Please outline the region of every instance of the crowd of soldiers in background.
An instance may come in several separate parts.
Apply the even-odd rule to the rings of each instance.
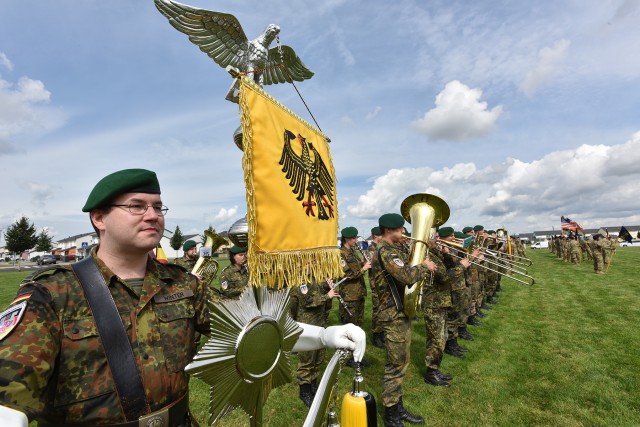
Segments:
[[[593,261],[594,274],[605,274],[608,270],[611,264],[612,259],[618,247],[618,237],[614,238],[610,236],[604,236],[598,233],[587,239],[574,234],[567,236],[553,236],[549,245],[549,251],[565,262],[579,265],[583,262]]]

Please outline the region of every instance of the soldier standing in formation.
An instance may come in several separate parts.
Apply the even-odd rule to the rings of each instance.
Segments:
[[[427,258],[419,265],[410,267],[408,263],[409,255],[404,246],[402,234],[405,221],[400,214],[390,213],[379,217],[379,225],[382,236],[377,252],[372,260],[371,275],[379,286],[378,291],[380,306],[379,322],[385,334],[386,361],[383,377],[383,387],[381,398],[384,409],[384,422],[386,427],[402,427],[402,421],[422,424],[425,420],[420,416],[412,414],[404,408],[402,385],[410,360],[411,320],[404,313],[402,303],[404,287],[429,278],[429,271],[435,271],[437,266]]]
[[[452,307],[452,284],[457,278],[450,276],[449,272],[444,263],[444,254],[449,251],[445,246],[437,248],[432,238],[429,242],[429,258],[437,266],[430,275],[429,285],[422,287],[422,307],[425,325],[425,364],[427,369],[424,379],[426,383],[437,386],[449,387],[452,377],[440,371],[443,354],[447,340],[447,311]],[[449,230],[453,233],[453,228],[445,227],[438,231],[440,237],[449,235]]]
[[[373,346],[380,348],[384,348],[384,334],[378,320],[380,308],[379,302],[378,291],[379,284],[376,283],[373,276],[369,274],[369,282],[371,291],[372,309],[372,319],[371,317],[373,340]],[[371,228],[371,233],[373,241],[370,243],[365,253],[367,254],[367,258],[370,262],[377,253],[377,248],[381,238],[380,230],[378,226]]]
[[[326,302],[336,297],[337,293],[327,282],[319,283],[315,282],[304,284],[294,290],[298,303],[298,308],[296,319],[301,322],[313,325],[326,327],[327,318],[326,307]],[[317,380],[320,375],[320,369],[324,359],[325,351],[323,347],[322,349],[298,353],[299,362],[297,370],[297,380],[299,387],[299,397],[306,406],[310,407],[317,390],[318,385]]]
[[[231,264],[221,271],[220,280],[221,287],[220,292],[225,299],[238,299],[248,284],[249,276],[247,265],[246,252],[246,248],[233,245],[229,250],[229,257]]]
[[[183,256],[175,260],[174,263],[183,267],[188,271],[192,271],[199,257],[196,241],[192,240],[188,240],[184,242],[184,243],[182,248],[184,252]]]

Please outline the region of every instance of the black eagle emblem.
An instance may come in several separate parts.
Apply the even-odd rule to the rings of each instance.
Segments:
[[[300,135],[296,135],[289,130],[285,130],[282,155],[279,164],[283,166],[282,170],[289,181],[289,185],[293,188],[292,192],[297,195],[297,200],[302,202],[307,192],[307,200],[301,204],[306,210],[306,215],[315,217],[314,206],[318,209],[318,219],[327,220],[334,217],[333,209],[334,199],[333,191],[334,181],[320,155],[313,144]],[[300,156],[292,149],[291,142],[294,138],[298,140],[302,148],[302,152]]]

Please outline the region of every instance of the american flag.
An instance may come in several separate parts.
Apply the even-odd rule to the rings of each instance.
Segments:
[[[561,228],[564,230],[582,230],[583,228],[581,225],[567,217],[561,216]]]

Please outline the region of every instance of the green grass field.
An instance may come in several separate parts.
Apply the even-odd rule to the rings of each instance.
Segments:
[[[452,387],[446,389],[425,384],[421,378],[424,371],[424,324],[421,318],[414,320],[410,367],[404,385],[404,399],[407,407],[425,417],[430,426],[640,426],[640,354],[639,350],[640,286],[638,279],[640,248],[619,248],[607,275],[594,275],[591,263],[576,266],[559,261],[546,250],[530,250],[528,254],[534,262],[528,273],[537,278],[532,288],[503,278],[499,302],[479,327],[468,327],[476,337],[473,342],[459,341],[470,350],[465,360],[445,356],[441,370],[453,375]],[[298,398],[298,387],[294,382],[272,391],[264,410],[264,427],[301,426],[306,415],[306,409]],[[366,388],[379,400],[385,355],[383,350],[368,345],[366,358],[373,364],[364,371]],[[207,385],[193,379],[191,392],[192,410],[202,425],[206,424],[209,394]],[[14,295],[19,282],[28,272],[16,273],[0,273],[0,306],[6,306]],[[248,416],[238,410],[221,421],[220,426],[249,426]],[[341,396],[350,390],[353,370],[345,367],[341,375],[338,389]],[[337,301],[330,319],[336,324]],[[365,328],[370,326],[370,310],[368,306]],[[383,410],[378,403],[379,417]]]

